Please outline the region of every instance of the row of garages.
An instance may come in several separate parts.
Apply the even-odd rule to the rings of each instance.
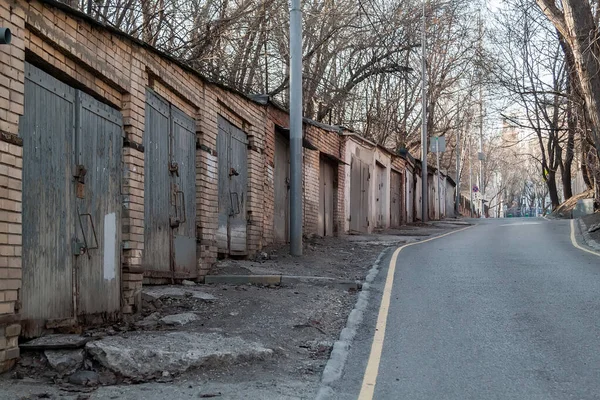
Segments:
[[[12,326],[21,325],[20,335],[27,337],[88,322],[108,321],[140,309],[142,284],[167,283],[183,279],[201,279],[219,257],[248,257],[270,244],[287,242],[289,230],[289,123],[286,111],[265,97],[251,97],[209,81],[174,59],[118,31],[99,24],[79,12],[52,0],[0,0],[0,24],[13,30],[13,44],[0,47],[0,138],[0,187],[0,249],[0,330],[17,349]],[[304,121],[304,166],[303,201],[304,235],[327,236],[351,232],[368,232],[412,222],[420,215],[420,163],[407,154],[397,154],[372,143],[345,128]],[[430,173],[430,218],[436,219],[453,213],[453,182],[444,176],[438,193],[433,169]]]

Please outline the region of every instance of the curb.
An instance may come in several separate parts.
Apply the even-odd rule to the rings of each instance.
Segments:
[[[584,243],[589,247],[594,250],[600,252],[600,243],[599,243],[594,239],[591,236],[588,232],[588,228],[586,224],[582,218],[578,218],[577,220],[581,235],[582,235]]]
[[[316,400],[324,400],[333,398],[334,394],[331,384],[339,380],[342,376],[352,342],[363,319],[367,307],[370,294],[370,286],[379,273],[381,263],[390,248],[386,248],[381,252],[367,275],[355,306],[348,316],[346,325],[342,330],[338,339],[334,344],[330,357],[323,371],[320,386],[316,396]]]
[[[357,290],[361,289],[361,283],[357,281],[340,280],[335,278],[312,276],[297,276],[275,275],[208,275],[204,277],[204,284],[221,284],[244,285],[248,284],[263,285],[293,285],[302,283],[309,284],[327,286],[334,286],[346,290],[352,289]]]

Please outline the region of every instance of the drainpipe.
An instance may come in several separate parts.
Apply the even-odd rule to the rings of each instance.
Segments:
[[[9,28],[6,28],[0,27],[0,44],[10,44],[11,42],[12,36],[11,32]]]

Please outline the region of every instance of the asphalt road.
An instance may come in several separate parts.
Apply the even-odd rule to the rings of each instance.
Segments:
[[[406,248],[399,253],[391,296],[386,332],[373,399],[600,399],[600,257],[575,249],[571,243],[569,222],[537,219],[478,220],[478,226],[440,239]],[[368,315],[351,349],[343,378],[334,385],[335,399],[356,399],[359,395],[369,357],[388,266],[379,273],[369,304]]]

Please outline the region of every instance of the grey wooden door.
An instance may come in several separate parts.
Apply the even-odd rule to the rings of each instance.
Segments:
[[[23,140],[22,228],[23,232],[21,307],[21,318],[29,323],[31,331],[26,327],[23,332],[25,336],[34,336],[42,333],[32,326],[37,325],[36,320],[40,320],[41,329],[47,320],[75,318],[74,289],[74,256],[72,250],[72,242],[76,234],[76,213],[74,187],[72,179],[75,162],[75,150],[74,146],[76,105],[75,100],[76,90],[28,64],[25,65],[24,115],[20,118],[19,133]]]
[[[399,227],[402,222],[402,216],[403,210],[402,203],[402,176],[399,172],[395,171],[391,171],[391,183],[390,188],[391,192],[390,201],[390,227]]]
[[[173,239],[174,269],[176,277],[196,278],[197,274],[196,243],[196,195],[196,187],[195,154],[196,150],[195,131],[195,121],[180,110],[171,105],[173,150],[172,154],[172,165],[177,171],[172,174],[175,211],[175,219],[173,223]]]
[[[274,238],[275,242],[285,243],[289,241],[289,208],[290,204],[289,191],[289,141],[282,134],[275,133],[274,173],[274,218],[273,222]]]
[[[219,208],[217,241],[219,253],[233,255],[247,255],[247,196],[248,174],[247,148],[248,144],[247,134],[220,116],[218,120],[218,132],[217,150],[219,161]]]
[[[120,257],[122,200],[121,195],[121,176],[123,133],[121,113],[84,93],[78,91],[78,126],[76,138],[77,153],[75,163],[85,169],[85,176],[78,179],[76,183],[77,231],[77,241],[87,247],[86,254],[77,257],[78,315],[103,313],[110,314],[114,317],[120,308],[120,273],[121,261]]]
[[[319,206],[318,233],[321,236],[332,236],[334,232],[333,226],[334,224],[334,174],[335,168],[331,163],[321,158],[320,163],[320,175]]]
[[[353,155],[351,161],[351,200],[350,198],[351,209],[350,230],[360,232],[368,232],[370,224],[369,220],[370,200],[369,202],[371,168],[368,164],[364,162],[359,158]]]
[[[172,278],[170,256],[170,217],[171,213],[170,162],[169,152],[170,142],[170,104],[151,91],[147,90],[146,95],[144,143],[144,242],[143,265],[146,276],[150,277],[165,278]]]
[[[116,110],[61,82],[33,66],[25,64],[25,101],[24,114],[20,120],[19,132],[23,140],[23,274],[21,298],[22,304],[23,336],[38,336],[45,327],[73,325],[77,323],[77,317],[101,313],[105,316],[114,315],[120,310],[121,172],[123,134],[121,114]]]
[[[376,224],[378,228],[384,228],[386,223],[385,219],[386,219],[387,190],[386,179],[386,168],[378,164],[376,166],[376,191],[375,196],[376,205],[375,203],[376,211]]]
[[[197,277],[196,256],[195,208],[196,190],[195,157],[195,123],[193,119],[158,95],[147,88],[146,99],[144,145],[145,149],[144,208],[145,243],[144,248],[143,264],[146,276],[152,278],[191,279]]]

